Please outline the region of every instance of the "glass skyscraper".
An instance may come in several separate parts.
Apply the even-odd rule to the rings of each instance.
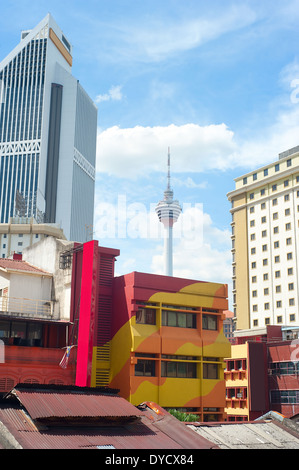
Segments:
[[[93,224],[97,118],[97,108],[77,80],[72,75],[72,46],[49,13],[33,30],[22,32],[20,44],[0,63],[0,223],[8,223],[11,217],[20,217],[33,218],[38,222],[55,223],[60,225],[68,239],[76,241],[87,241],[87,235]]]

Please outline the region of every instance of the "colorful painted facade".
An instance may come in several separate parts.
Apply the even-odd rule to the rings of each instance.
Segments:
[[[78,311],[77,363],[76,386],[100,386],[107,385],[120,390],[120,395],[133,404],[139,404],[145,401],[153,401],[165,408],[176,408],[199,414],[199,420],[223,420],[225,404],[224,358],[230,356],[230,344],[223,334],[223,311],[227,310],[227,286],[223,284],[211,283],[134,272],[130,274],[114,278],[114,261],[119,251],[100,247],[95,241],[83,244],[83,250],[74,253],[73,264],[73,294],[72,308],[74,325]]]
[[[231,356],[226,359],[227,365],[225,372],[226,382],[227,421],[251,421],[261,416],[270,410],[278,412],[287,418],[291,418],[299,413],[299,354],[298,327],[293,330],[288,327],[281,327],[277,325],[268,325],[267,327],[253,330],[240,330],[235,332],[235,345],[232,345]]]

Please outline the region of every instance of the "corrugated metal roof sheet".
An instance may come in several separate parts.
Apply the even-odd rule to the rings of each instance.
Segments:
[[[83,388],[79,391],[80,387],[50,386],[48,388],[38,385],[27,387],[20,384],[5,396],[0,406],[0,420],[19,444],[26,449],[80,449],[101,448],[130,449],[206,449],[216,447],[213,443],[189,429],[182,423],[158,406],[151,403],[150,407],[145,404],[139,409],[115,394],[100,392],[96,389]],[[89,421],[80,422],[80,426],[73,425],[64,426],[64,418],[79,416],[91,417],[92,426]],[[113,417],[112,421],[104,426],[100,418],[98,423],[95,418],[100,417]],[[42,418],[50,418],[55,416],[59,419],[49,427]],[[122,417],[139,416],[138,420],[124,422]]]
[[[74,391],[62,391],[56,392],[52,390],[47,391],[43,390],[37,390],[35,391],[23,389],[19,390],[15,388],[14,393],[33,419],[58,418],[96,418],[135,417],[141,416],[142,412],[135,407],[126,400],[116,395],[111,395]]]

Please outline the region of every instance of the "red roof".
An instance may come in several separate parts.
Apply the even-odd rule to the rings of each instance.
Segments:
[[[144,449],[205,449],[218,447],[215,444],[200,436],[154,403],[145,403],[137,407],[108,390],[74,387],[19,384],[0,401],[0,420],[7,430],[4,436],[4,443],[8,438],[15,448],[19,447],[26,449],[81,449],[85,448]],[[66,427],[65,418],[69,419]],[[55,421],[51,421],[53,417],[57,417]],[[79,420],[74,418],[85,418]]]
[[[36,267],[25,261],[5,258],[0,258],[0,269],[2,269],[6,271],[16,271],[46,275],[50,275],[52,274],[48,272]]]
[[[44,420],[48,418],[61,418],[65,419],[72,418],[113,418],[117,417],[128,418],[141,416],[142,412],[125,400],[117,395],[104,394],[92,392],[88,392],[84,389],[75,392],[66,390],[56,391],[51,389],[43,390],[20,389],[16,388],[14,393],[21,403],[27,410],[33,420]]]

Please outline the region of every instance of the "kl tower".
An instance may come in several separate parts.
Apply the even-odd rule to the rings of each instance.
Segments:
[[[157,205],[155,209],[160,221],[164,226],[164,263],[165,275],[169,276],[173,276],[173,225],[178,219],[182,210],[180,205],[178,201],[173,199],[173,191],[170,185],[170,150],[168,147],[168,167],[167,188],[164,192],[164,199],[160,201]]]

